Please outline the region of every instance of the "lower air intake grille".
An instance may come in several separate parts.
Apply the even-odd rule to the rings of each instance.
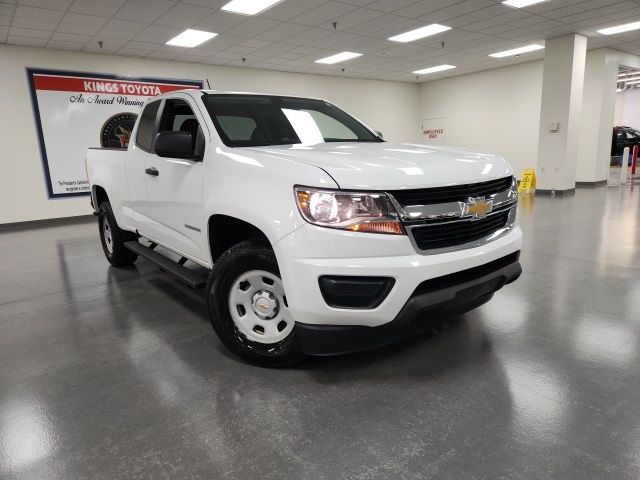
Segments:
[[[488,236],[507,225],[509,214],[509,210],[492,215],[480,220],[463,220],[415,227],[410,230],[417,246],[421,250],[429,250],[456,246],[475,241]]]

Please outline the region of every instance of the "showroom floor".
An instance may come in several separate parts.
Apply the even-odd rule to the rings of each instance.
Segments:
[[[525,234],[522,279],[498,292],[492,302],[450,324],[444,331],[376,352],[331,359],[313,359],[291,370],[265,370],[241,363],[222,347],[208,323],[201,291],[191,291],[142,259],[129,271],[106,267],[94,223],[0,232],[0,479],[261,478],[323,479],[514,478],[639,478],[640,464],[640,184],[628,188],[579,189],[573,197],[521,197],[521,220]]]

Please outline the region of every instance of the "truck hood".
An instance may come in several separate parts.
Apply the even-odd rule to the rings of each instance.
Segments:
[[[269,155],[284,158],[319,167],[326,171],[336,182],[340,188],[370,190],[394,190],[442,186],[481,182],[502,178],[511,174],[511,169],[504,159],[495,155],[448,147],[413,144],[371,143],[353,143],[345,142],[313,145],[297,145],[254,147],[246,149]]]

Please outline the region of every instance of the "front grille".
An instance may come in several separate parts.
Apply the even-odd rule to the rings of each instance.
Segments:
[[[481,183],[423,189],[401,190],[390,192],[396,200],[402,206],[425,205],[460,201],[465,202],[471,197],[484,197],[491,195],[510,189],[513,177],[504,177],[506,178]]]
[[[421,250],[426,250],[450,247],[461,245],[486,237],[498,230],[506,226],[508,222],[510,210],[507,210],[491,215],[479,220],[462,220],[451,222],[447,222],[440,224],[431,224],[412,228],[411,232],[417,247]]]

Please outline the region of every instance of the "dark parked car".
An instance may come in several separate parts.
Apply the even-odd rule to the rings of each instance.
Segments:
[[[632,151],[634,145],[639,145],[640,149],[640,131],[634,129],[626,126],[617,126],[613,128],[613,134],[611,152],[611,157],[618,157],[623,155],[623,151],[625,147],[630,147],[629,161],[629,165],[631,165],[632,159]],[[618,165],[621,163],[621,159],[612,159],[612,165]]]

